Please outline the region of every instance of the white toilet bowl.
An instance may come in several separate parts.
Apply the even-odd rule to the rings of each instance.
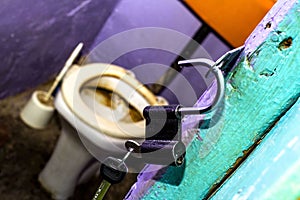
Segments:
[[[59,113],[76,129],[87,148],[95,157],[101,161],[106,158],[102,156],[102,152],[107,152],[111,155],[115,153],[122,153],[126,152],[124,143],[129,139],[144,139],[145,129],[145,124],[142,117],[143,109],[148,105],[157,105],[166,104],[166,101],[162,101],[150,92],[143,84],[136,80],[132,73],[115,65],[99,63],[95,63],[80,67],[74,67],[66,76],[62,85],[61,92],[55,100],[55,105]],[[94,151],[94,146],[97,150]]]
[[[158,98],[137,80],[131,72],[115,65],[99,63],[95,63],[82,66],[73,66],[66,75],[64,79],[60,90],[55,99],[55,106],[58,112],[62,117],[62,133],[51,157],[46,166],[39,176],[39,180],[46,189],[51,192],[54,199],[65,199],[72,195],[77,182],[83,175],[89,177],[82,172],[90,165],[94,157],[100,161],[102,161],[109,156],[122,157],[127,150],[125,148],[125,142],[130,139],[139,140],[143,141],[145,132],[145,125],[142,115],[144,107],[148,105],[164,105],[168,103],[162,98]],[[93,174],[94,170],[88,170]]]

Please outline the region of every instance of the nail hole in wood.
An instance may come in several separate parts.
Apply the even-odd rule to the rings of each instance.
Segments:
[[[265,29],[270,28],[271,28],[271,24],[272,26],[271,22],[268,22],[265,27]]]
[[[280,42],[280,43],[278,47],[280,50],[283,50],[288,48],[291,47],[293,41],[292,37],[289,37],[287,38]]]

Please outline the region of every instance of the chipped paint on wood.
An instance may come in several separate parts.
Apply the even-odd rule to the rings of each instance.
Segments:
[[[300,18],[298,10],[300,9],[298,1],[284,5],[290,5],[282,10],[281,6],[289,0],[281,0],[271,11],[272,15],[268,14],[267,17],[277,23],[271,31],[263,29],[252,34],[245,44],[245,51],[235,69],[231,74],[227,82],[225,102],[225,108],[221,119],[216,125],[207,131],[202,131],[203,141],[194,139],[187,149],[186,160],[186,165],[183,174],[178,174],[178,170],[170,166],[163,175],[153,185],[143,197],[143,199],[198,199],[206,197],[210,191],[213,185],[219,183],[224,177],[229,169],[233,167],[238,158],[243,157],[243,152],[247,150],[267,132],[279,118],[299,96],[300,92],[300,67],[299,69],[300,39],[298,36],[300,33]],[[279,48],[288,38],[292,38],[291,45],[287,45],[287,48]],[[127,199],[136,199],[134,187]],[[261,36],[265,38],[259,45],[254,41]],[[141,175],[135,187],[144,183]],[[188,123],[192,123],[187,120],[183,124]]]
[[[251,155],[247,159],[234,174],[230,179],[228,179],[218,192],[213,196],[212,200],[223,199],[274,199],[275,196],[278,199],[297,199],[300,195],[300,145],[299,147],[300,137],[299,133],[300,127],[300,99],[270,132]]]

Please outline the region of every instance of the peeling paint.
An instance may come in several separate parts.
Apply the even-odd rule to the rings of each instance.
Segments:
[[[237,199],[243,199],[239,197],[247,197],[247,199],[275,199],[292,199],[297,198],[300,194],[300,161],[299,156],[300,150],[300,146],[296,145],[298,140],[300,113],[300,99],[293,105],[293,106],[281,119],[249,157],[240,167],[223,185],[212,198],[212,200],[225,199],[231,199],[234,197]],[[256,188],[253,190],[244,189],[254,187]]]
[[[226,87],[226,92],[224,114],[224,119],[208,130],[203,130],[202,133],[205,137],[211,134],[216,134],[221,131],[222,133],[218,140],[214,143],[212,148],[208,142],[205,151],[209,153],[200,158],[199,151],[201,144],[198,140],[193,140],[187,149],[186,158],[186,166],[183,178],[179,186],[170,184],[175,176],[174,171],[168,169],[159,181],[158,179],[142,199],[162,199],[171,197],[174,199],[200,199],[208,197],[214,190],[210,190],[212,186],[221,181],[228,171],[235,164],[236,160],[244,155],[243,151],[248,149],[267,132],[271,128],[281,115],[288,110],[296,98],[300,97],[300,72],[299,67],[300,41],[293,36],[299,34],[300,30],[299,28],[300,20],[298,17],[291,17],[299,8],[298,1],[280,0],[275,6],[245,43],[245,51],[242,58],[237,65],[228,80],[229,84]],[[272,34],[274,30],[285,31],[280,34],[280,38],[289,35],[294,38],[292,46],[281,51],[277,48],[281,40],[275,41]],[[267,69],[276,70],[276,75],[265,77],[261,76],[261,72]],[[247,191],[243,194],[239,191],[242,197],[245,193],[254,191],[258,188],[249,184]],[[272,21],[272,27],[268,29],[264,29],[267,21]],[[250,55],[255,52],[250,62],[246,59],[246,55]],[[271,170],[265,173],[276,173]],[[207,140],[203,137],[203,144]],[[166,189],[162,190],[164,185]],[[236,191],[230,194],[236,194]],[[188,193],[188,197],[184,195]],[[258,52],[255,51],[259,48]],[[221,195],[219,197],[225,197]]]

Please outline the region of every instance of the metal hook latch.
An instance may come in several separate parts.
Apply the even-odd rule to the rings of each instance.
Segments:
[[[243,50],[243,46],[228,52],[214,63],[213,61],[203,58],[179,61],[178,64],[182,66],[198,65],[207,67],[209,69],[208,73],[213,73],[216,78],[217,88],[218,88],[214,99],[211,105],[207,107],[183,107],[179,105],[157,106],[148,106],[144,109],[143,114],[146,122],[145,141],[141,144],[131,140],[127,141],[125,145],[128,149],[132,148],[134,152],[138,154],[143,159],[145,163],[166,165],[175,164],[177,167],[183,164],[185,156],[186,148],[182,141],[182,135],[181,124],[182,118],[186,115],[194,115],[207,114],[215,111],[223,100],[225,89],[225,83],[223,74],[221,70],[223,68],[228,70],[228,67],[223,66],[234,63]]]

